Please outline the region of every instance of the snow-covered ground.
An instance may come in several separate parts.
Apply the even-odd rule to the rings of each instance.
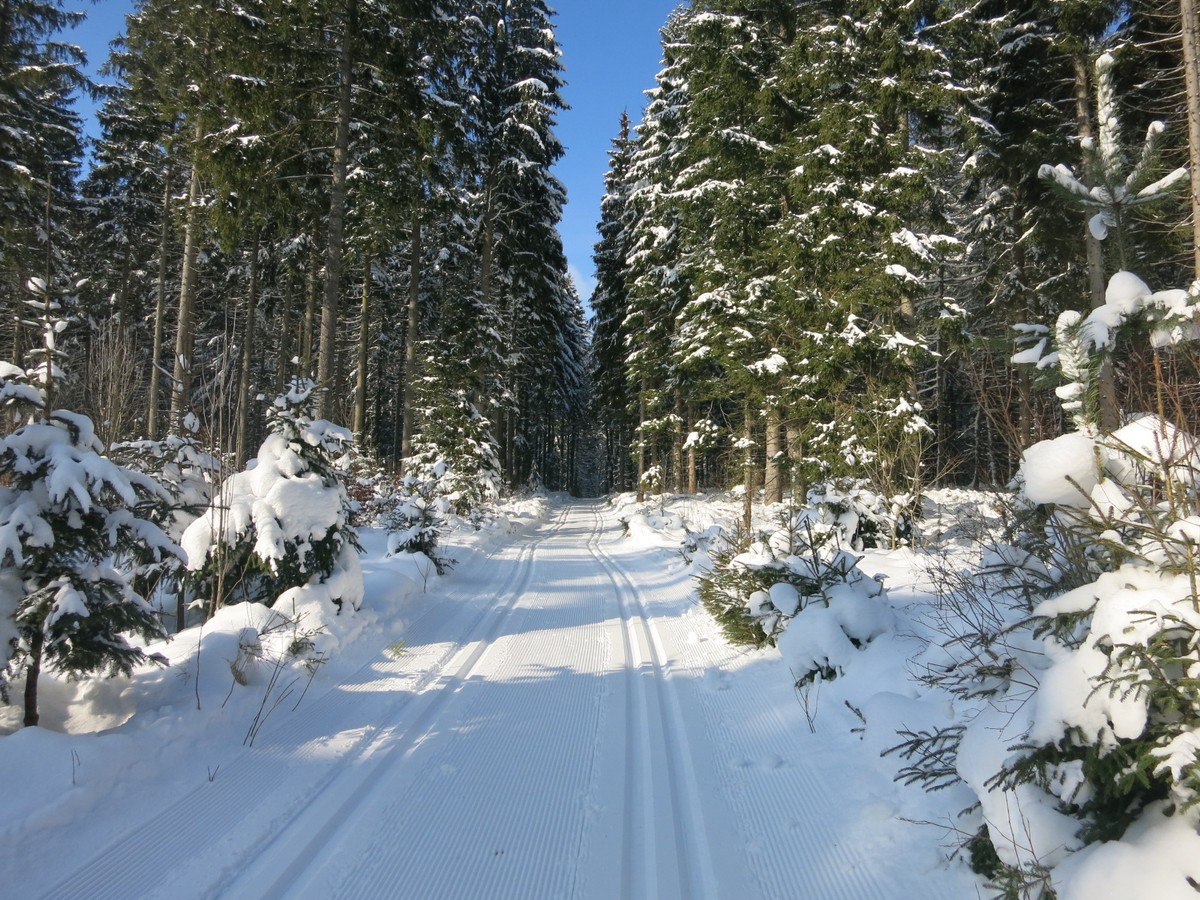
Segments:
[[[0,863],[6,895],[98,898],[222,896],[720,898],[964,898],[985,892],[962,862],[945,860],[956,814],[973,799],[965,787],[930,795],[894,782],[898,761],[879,753],[897,742],[896,731],[948,720],[949,704],[914,688],[909,663],[924,647],[920,634],[903,629],[872,642],[844,677],[799,694],[779,652],[731,647],[694,596],[695,557],[679,552],[679,539],[735,512],[733,505],[682,498],[663,508],[618,502],[557,502],[510,515],[509,526],[451,538],[447,550],[459,563],[444,579],[430,574],[411,557],[385,558],[385,534],[364,531],[366,594],[361,611],[332,619],[313,643],[329,656],[311,680],[295,665],[273,682],[272,653],[292,639],[252,606],[227,607],[201,634],[186,633],[163,648],[173,665],[126,679],[69,685],[45,678],[42,728],[18,729],[16,711],[7,709],[0,758],[7,782],[0,798]],[[915,552],[869,553],[864,570],[885,573],[898,615],[920,600]]]

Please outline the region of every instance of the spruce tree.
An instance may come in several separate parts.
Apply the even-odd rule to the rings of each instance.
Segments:
[[[165,660],[129,642],[129,634],[148,640],[163,635],[156,611],[136,589],[130,573],[117,566],[135,557],[152,566],[180,553],[176,545],[143,514],[150,505],[166,500],[166,493],[148,476],[126,469],[106,458],[90,418],[56,407],[56,392],[61,376],[55,346],[65,327],[59,299],[45,282],[33,278],[27,288],[41,307],[42,347],[29,370],[7,363],[0,366],[0,404],[8,414],[25,418],[24,424],[0,441],[0,471],[6,483],[0,491],[0,618],[7,632],[3,687],[24,676],[24,725],[39,724],[38,685],[43,667],[77,677],[100,671],[128,674],[142,662],[164,664]]]
[[[601,216],[598,226],[600,240],[595,244],[593,256],[596,274],[596,287],[590,301],[594,311],[595,411],[605,435],[606,462],[603,482],[607,489],[624,490],[630,489],[629,461],[632,423],[628,406],[630,385],[624,359],[628,333],[624,327],[629,305],[627,276],[631,219],[629,207],[630,171],[636,140],[627,112],[622,112],[618,134],[609,153],[609,168],[605,178],[605,192],[601,202]]]
[[[288,392],[275,399],[269,410],[270,433],[261,446],[253,466],[224,480],[205,513],[189,525],[181,540],[191,575],[190,586],[207,619],[228,603],[258,602],[272,607],[284,594],[293,599],[307,594],[342,610],[344,603],[357,610],[363,590],[357,535],[350,521],[350,503],[341,479],[338,462],[348,449],[352,437],[347,430],[315,416],[314,383],[296,381]]]

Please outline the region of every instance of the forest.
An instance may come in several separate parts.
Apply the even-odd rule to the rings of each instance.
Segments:
[[[1200,801],[1200,494],[1200,358],[1200,20],[1191,0],[698,0],[678,7],[661,28],[662,64],[644,109],[615,123],[595,248],[596,291],[583,299],[570,278],[559,229],[567,192],[554,174],[566,71],[546,0],[138,0],[95,85],[66,34],[84,15],[62,0],[0,0],[0,594],[1,699],[23,692],[25,726],[38,725],[42,668],[69,679],[165,664],[167,634],[202,629],[236,603],[281,618],[258,635],[291,633],[274,673],[326,662],[300,618],[341,628],[367,597],[358,529],[387,533],[384,561],[404,552],[425,561],[419,590],[455,563],[437,548],[445,517],[481,533],[487,507],[522,490],[618,497],[604,508],[629,536],[677,527],[667,504],[736,503],[741,527],[683,527],[673,550],[696,575],[697,597],[730,642],[778,649],[802,699],[920,630],[922,669],[905,675],[949,714],[889,747],[905,785],[970,792],[973,819],[956,848],[1007,897],[1041,897],[1067,854],[1182,821],[1191,841]],[[920,553],[927,493],[961,488],[994,490],[997,524],[966,550],[931,549],[922,612],[858,567],[869,548]],[[599,549],[605,527],[599,504],[559,515],[591,519],[595,596],[612,587],[627,618],[640,589]],[[533,577],[534,539],[519,554],[501,621]],[[97,136],[88,139],[74,99],[85,92],[99,100]],[[1001,827],[1016,802],[1035,820],[1024,836]],[[967,527],[938,515],[938,540]]]
[[[639,122],[617,122],[595,253],[598,285],[586,311],[569,279],[557,227],[566,195],[550,169],[564,152],[553,132],[564,76],[550,8],[542,0],[140,2],[108,60],[98,136],[86,153],[72,94],[89,88],[62,30],[77,17],[56,0],[5,0],[0,48],[4,55],[0,293],[4,355],[20,368],[45,351],[34,309],[55,305],[58,404],[90,416],[103,444],[183,435],[239,468],[265,435],[267,402],[298,378],[314,380],[319,415],[347,426],[368,464],[395,472],[416,461],[469,474],[478,501],[531,482],[591,495],[613,489],[678,490],[757,484],[767,504],[832,479],[860,479],[883,497],[918,496],[923,485],[1006,485],[1026,445],[1063,430],[1055,366],[1009,363],[1043,338],[1063,311],[1096,308],[1112,273],[1130,269],[1157,288],[1185,288],[1196,275],[1191,195],[1182,179],[1161,179],[1200,152],[1192,53],[1176,6],[1147,1],[800,3],[783,0],[700,2],[680,7],[663,27],[663,65]],[[1139,352],[1106,364],[1107,418],[1150,406],[1154,367],[1170,385],[1170,405],[1190,416],[1194,368],[1182,350],[1157,359]],[[1110,107],[1100,107],[1096,60],[1107,51]],[[1107,116],[1116,148],[1097,143]],[[1105,240],[1090,222],[1101,212],[1110,222]]]
[[[562,68],[544,2],[140,3],[107,63],[99,132],[86,167],[71,93],[85,89],[77,53],[59,34],[74,15],[52,2],[5,2],[0,43],[4,52],[3,287],[5,355],[21,364],[42,345],[26,301],[53,297],[68,328],[59,345],[69,358],[61,401],[93,417],[105,442],[195,433],[206,446],[247,459],[265,432],[265,404],[298,376],[316,380],[320,415],[352,428],[359,447],[390,464],[441,448],[453,458],[475,439],[495,453],[480,491],[537,477],[556,488],[567,486],[572,440],[586,409],[586,327],[555,229],[566,197],[549,169],[563,152],[553,132]]]
[[[614,141],[596,252],[594,418],[605,435],[607,485],[680,491],[744,480],[749,498],[761,487],[767,504],[834,479],[864,480],[882,498],[913,497],[932,484],[1005,486],[1025,447],[1066,427],[1055,389],[1067,378],[1052,364],[1012,365],[1013,357],[1041,342],[1065,311],[1102,307],[1108,278],[1130,269],[1157,288],[1187,288],[1196,276],[1193,202],[1183,170],[1197,151],[1195,60],[1177,4],[1108,2],[796,3],[699,1],[677,11],[663,29],[664,62],[639,125],[623,122]],[[1138,351],[1105,362],[1106,422],[1110,429],[1122,411],[1156,409],[1154,372],[1161,372],[1172,413],[1195,416],[1195,367],[1186,348],[1159,357]]]

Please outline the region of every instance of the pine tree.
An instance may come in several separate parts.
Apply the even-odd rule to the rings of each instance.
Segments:
[[[61,0],[8,0],[0,10],[0,121],[5,125],[0,131],[0,305],[6,310],[5,327],[12,357],[18,360],[37,340],[23,333],[21,310],[29,277],[38,277],[51,284],[70,271],[65,257],[67,217],[74,200],[74,183],[82,155],[80,121],[72,106],[71,94],[87,87],[80,69],[82,54],[78,48],[61,40],[61,31],[81,19],[81,14],[65,11]]]
[[[481,302],[500,323],[503,369],[490,374],[486,391],[498,410],[497,420],[502,460],[509,483],[522,482],[534,475],[545,456],[553,424],[540,414],[544,409],[561,413],[562,390],[555,378],[556,367],[578,365],[562,356],[576,352],[563,339],[578,299],[566,292],[566,262],[557,228],[566,192],[550,169],[564,151],[553,130],[557,111],[563,109],[560,52],[554,34],[551,11],[542,0],[483,1],[477,17],[469,18],[470,78],[474,97],[469,113],[477,184],[474,207]]]
[[[672,344],[676,316],[688,299],[690,289],[680,265],[684,254],[679,207],[672,196],[674,182],[684,168],[682,139],[688,96],[679,58],[687,51],[684,37],[691,12],[677,9],[663,28],[664,67],[656,76],[656,86],[648,93],[649,101],[638,129],[638,147],[631,157],[629,179],[633,186],[628,199],[629,216],[626,284],[629,296],[623,329],[631,337],[624,362],[636,427],[633,448],[635,482],[640,500],[649,491],[661,487],[667,438],[675,431],[673,395],[676,385]]]

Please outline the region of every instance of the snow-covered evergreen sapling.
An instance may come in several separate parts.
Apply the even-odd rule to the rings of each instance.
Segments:
[[[1189,291],[1153,291],[1131,273],[1118,271],[1109,282],[1103,306],[1059,329],[1054,355],[1073,382],[1058,394],[1080,430],[1036,444],[1025,451],[1019,480],[1021,513],[1014,525],[1014,547],[992,549],[1010,560],[1008,583],[1024,587],[1024,602],[995,634],[1005,650],[1002,671],[994,655],[956,660],[945,668],[961,696],[990,694],[988,705],[958,738],[956,768],[979,798],[985,827],[978,838],[994,848],[995,877],[1020,878],[1054,869],[1068,852],[1094,841],[1119,839],[1134,821],[1160,821],[1151,811],[1187,812],[1200,799],[1200,674],[1195,663],[1200,631],[1197,597],[1200,569],[1197,563],[1200,455],[1195,439],[1160,415],[1139,415],[1107,434],[1100,429],[1096,359],[1109,356],[1119,337],[1147,339],[1155,349],[1197,340],[1200,305]]]
[[[490,423],[463,389],[454,385],[454,373],[445,361],[451,354],[444,354],[443,358],[431,357],[425,363],[427,374],[419,384],[420,433],[414,442],[413,455],[406,463],[406,472],[416,479],[407,486],[428,485],[430,500],[433,496],[444,497],[455,513],[466,516],[476,515],[483,506],[493,503],[499,498],[503,483],[502,469]],[[410,497],[426,490],[406,490]]]
[[[438,480],[421,480],[416,474],[410,474],[403,481],[403,495],[385,521],[388,532],[388,554],[393,555],[400,553],[422,554],[431,562],[439,575],[443,575],[456,561],[441,555],[438,550],[441,530],[446,526],[444,517],[450,502],[446,496],[438,496]],[[431,473],[436,477],[442,466],[435,465]]]
[[[353,438],[348,430],[313,416],[312,406],[315,387],[311,381],[296,381],[287,393],[275,399],[269,411],[270,433],[247,469],[226,479],[203,514],[185,530],[181,543],[187,555],[192,590],[209,617],[225,604],[242,601],[257,602],[272,606],[284,597],[320,597],[341,610],[346,603],[357,609],[363,595],[363,578],[358,556],[360,548],[351,520],[350,502],[340,477],[339,462]]]
[[[840,540],[841,530],[836,522],[826,523],[817,508],[810,507],[785,517],[780,527],[745,546],[716,554],[712,570],[700,579],[699,597],[734,643],[777,644],[799,684],[838,677],[851,664],[857,650],[895,628],[895,617],[882,584],[858,569],[859,558],[844,550]]]
[[[175,541],[179,541],[186,527],[200,515],[209,504],[211,489],[220,469],[220,460],[200,448],[194,436],[200,422],[189,413],[184,422],[186,434],[168,436],[159,440],[139,440],[116,443],[111,447],[111,456],[119,463],[153,478],[166,492],[166,499],[153,501],[145,511],[145,516],[158,525]],[[184,592],[181,585],[186,568],[183,556],[154,560],[147,548],[139,545],[131,549],[135,588],[148,600],[161,606],[168,596],[176,596],[176,631],[185,628]]]
[[[150,640],[163,634],[154,609],[134,588],[129,574],[115,567],[114,560],[131,558],[134,545],[148,562],[159,563],[181,551],[160,528],[142,515],[145,505],[166,500],[166,494],[153,479],[120,466],[105,457],[90,418],[52,407],[53,387],[59,373],[54,362],[54,340],[60,329],[50,302],[46,300],[44,357],[29,373],[10,363],[0,364],[0,408],[23,424],[0,442],[0,639],[6,651],[0,690],[24,675],[24,725],[38,725],[38,680],[44,667],[75,677],[99,671],[128,674],[141,662],[166,663],[162,656],[147,653],[127,639],[131,633]]]
[[[987,703],[942,753],[952,755],[957,773],[979,798],[981,828],[971,848],[1000,885],[1050,884],[1068,853],[1096,840],[1116,840],[1139,818],[1149,827],[1164,820],[1153,812],[1175,813],[1193,806],[1200,795],[1197,755],[1200,714],[1196,649],[1200,642],[1196,560],[1199,456],[1194,440],[1160,414],[1118,418],[1114,395],[1103,384],[1116,349],[1125,341],[1148,338],[1154,350],[1199,338],[1200,306],[1188,291],[1153,291],[1128,271],[1117,271],[1090,313],[1065,312],[1053,330],[1022,325],[1025,348],[1013,362],[1060,367],[1070,381],[1056,392],[1078,431],[1033,445],[1023,455],[1014,545],[987,551],[1007,563],[1004,583],[1024,596],[991,629],[993,638],[966,659],[959,636],[951,635],[942,681],[963,699],[987,696]],[[1112,239],[1123,265],[1130,208],[1152,202],[1185,178],[1183,169],[1150,184],[1149,172],[1162,125],[1152,124],[1139,162],[1125,174],[1112,90],[1112,57],[1106,54],[1098,63],[1100,140],[1083,148],[1093,156],[1094,187],[1082,184],[1067,168],[1043,166],[1041,174],[1092,212],[1091,233],[1098,240]]]

